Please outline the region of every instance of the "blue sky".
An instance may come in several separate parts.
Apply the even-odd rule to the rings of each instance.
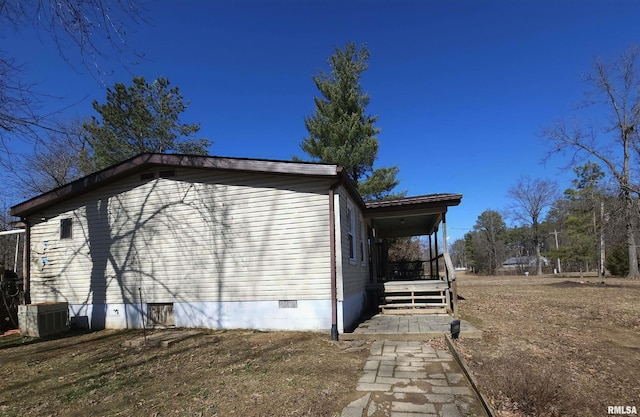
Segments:
[[[585,86],[581,80],[597,56],[610,61],[631,45],[640,44],[640,1],[343,1],[242,1],[168,1],[146,2],[145,23],[130,29],[127,39],[130,46],[146,56],[126,70],[115,59],[108,62],[114,72],[103,80],[106,86],[131,80],[133,75],[143,75],[150,81],[162,75],[178,86],[190,105],[182,121],[201,123],[201,136],[213,140],[212,155],[290,160],[292,155],[303,156],[299,144],[307,135],[303,119],[313,113],[313,96],[318,94],[310,77],[324,68],[335,46],[343,47],[348,40],[367,45],[371,53],[368,70],[363,74],[362,87],[372,98],[367,112],[378,117],[380,149],[377,166],[398,165],[402,189],[413,195],[447,192],[463,194],[462,204],[449,210],[448,231],[452,239],[461,238],[474,224],[479,214],[487,209],[502,210],[509,204],[506,193],[521,175],[558,181],[562,190],[568,187],[573,174],[559,170],[568,161],[558,156],[544,166],[541,162],[547,148],[539,136],[541,130],[555,121],[572,117],[569,111],[581,102]],[[16,35],[0,29],[0,49],[25,64],[24,78],[51,97],[41,105],[46,112],[65,108],[58,118],[94,116],[91,99],[105,100],[105,88],[78,66],[75,70],[62,60],[45,35],[26,28]]]

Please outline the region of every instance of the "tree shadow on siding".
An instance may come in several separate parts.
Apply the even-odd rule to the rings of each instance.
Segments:
[[[181,250],[185,258],[195,247],[210,252],[194,268],[205,268],[214,264],[218,276],[217,291],[220,297],[224,290],[223,280],[225,264],[228,260],[227,244],[232,238],[227,235],[228,223],[228,207],[217,203],[224,200],[224,196],[209,189],[192,184],[175,182],[165,183],[164,191],[158,188],[158,179],[151,183],[142,200],[135,206],[126,192],[136,192],[137,186],[119,194],[115,193],[100,199],[88,199],[74,208],[77,223],[78,239],[83,239],[70,256],[57,256],[64,259],[52,259],[49,272],[45,271],[39,284],[58,300],[68,301],[72,304],[79,304],[71,295],[65,295],[60,290],[60,279],[74,272],[74,262],[88,257],[91,267],[88,273],[89,289],[75,314],[86,319],[88,325],[93,329],[106,328],[108,315],[107,305],[125,303],[124,319],[127,327],[139,327],[132,320],[146,315],[142,301],[155,302],[188,302],[193,298],[180,295],[180,285],[170,284],[175,279],[183,280],[182,288],[199,285],[188,282],[189,271],[183,271],[185,276],[176,277],[174,272],[162,262],[163,251],[153,249],[161,246],[157,240],[167,239],[175,241],[171,244]],[[184,233],[184,228],[194,221],[204,225],[210,240],[202,243],[198,238],[202,233],[191,235]],[[189,315],[206,315],[205,311],[191,302]],[[113,295],[113,285],[117,286],[121,300],[109,300]],[[190,294],[199,294],[200,288],[191,288]],[[152,295],[141,301],[141,295],[147,292]],[[161,299],[154,297],[157,292],[165,294]],[[221,310],[218,309],[218,321],[221,326]],[[83,216],[80,209],[83,204],[86,211]],[[59,269],[55,263],[62,264]]]
[[[106,320],[106,308],[107,300],[106,293],[107,289],[105,275],[109,258],[108,254],[112,243],[110,236],[106,240],[102,235],[110,230],[108,215],[108,205],[105,200],[87,201],[86,208],[87,232],[86,239],[89,245],[89,253],[92,264],[90,275],[90,284],[89,291],[92,295],[92,309],[90,323],[90,328],[95,329],[101,329],[105,328]]]
[[[124,319],[127,327],[140,327],[139,319],[147,314],[144,303],[181,303],[181,314],[196,327],[226,327],[223,307],[226,301],[239,299],[266,300],[265,295],[258,290],[264,280],[276,277],[288,286],[279,297],[305,297],[300,292],[305,272],[304,263],[297,261],[291,266],[288,256],[276,256],[286,264],[274,267],[271,253],[273,235],[286,234],[296,246],[300,244],[294,231],[300,232],[301,228],[289,227],[280,219],[277,228],[273,222],[283,203],[276,195],[262,207],[254,206],[241,217],[236,210],[246,203],[237,201],[228,192],[230,187],[266,188],[324,195],[327,187],[319,181],[311,190],[307,183],[291,185],[288,178],[268,183],[272,178],[257,178],[245,183],[231,176],[222,182],[217,178],[196,182],[186,177],[151,179],[145,183],[133,183],[107,194],[103,192],[87,197],[65,212],[74,211],[79,229],[74,254],[57,257],[65,265],[51,269],[51,280],[43,284],[59,299],[65,298],[55,281],[67,273],[81,273],[89,282],[82,301],[65,295],[70,304],[81,305],[76,314],[85,314],[92,329],[106,328],[114,312],[106,309],[111,304],[125,303]],[[328,245],[323,234],[304,241],[310,251]],[[248,245],[254,255],[249,257],[237,255],[241,245]],[[238,279],[256,280],[256,285],[240,287],[233,283]],[[184,270],[175,270],[175,258],[180,258]],[[313,221],[328,223],[328,213]],[[168,246],[177,252],[167,261]],[[80,263],[88,266],[86,272],[77,270]],[[292,227],[299,223],[297,217],[290,219]],[[194,232],[186,232],[193,227],[199,228]],[[272,293],[267,298],[276,302]],[[269,269],[269,276],[265,275],[264,268]],[[243,276],[227,276],[239,273]],[[281,275],[272,275],[279,270]]]

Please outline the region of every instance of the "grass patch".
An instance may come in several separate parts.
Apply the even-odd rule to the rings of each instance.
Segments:
[[[353,398],[356,384],[368,352],[345,352],[342,345],[330,341],[328,335],[300,332],[207,331],[167,348],[129,348],[124,346],[124,341],[141,336],[139,331],[104,331],[25,345],[17,342],[2,351],[0,382],[0,415],[50,415],[53,409],[58,416],[90,415],[113,416],[135,415],[212,416],[337,416]]]
[[[460,339],[459,346],[481,387],[492,400],[499,416],[566,416],[585,417],[606,415],[608,404],[637,405],[640,389],[637,383],[637,365],[640,361],[640,306],[640,281],[606,278],[590,284],[580,278],[554,277],[480,277],[462,274],[459,278],[459,290],[464,292],[466,299],[459,304],[462,317],[480,325],[483,335],[482,340]]]

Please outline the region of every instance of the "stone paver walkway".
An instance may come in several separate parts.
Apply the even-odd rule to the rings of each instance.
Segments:
[[[340,336],[343,340],[366,339],[372,339],[379,340],[383,339],[400,340],[422,340],[430,338],[439,337],[450,333],[450,324],[453,319],[450,315],[444,314],[389,315],[387,314],[377,314],[359,325],[352,333],[344,333]],[[461,320],[461,330],[460,337],[471,338],[481,338],[483,333],[465,320]]]
[[[363,392],[363,396],[346,407],[342,413],[342,417],[465,417],[487,416],[482,406],[452,355],[448,351],[434,348],[426,341],[403,341],[379,340],[372,343],[370,355],[364,367],[364,373],[358,382],[357,391]]]

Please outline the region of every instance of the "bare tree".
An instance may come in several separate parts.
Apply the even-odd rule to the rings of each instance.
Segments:
[[[504,260],[505,250],[504,239],[504,235],[506,231],[506,225],[501,214],[493,210],[487,210],[479,215],[473,229],[474,261],[478,271],[484,272],[490,275],[494,274]]]
[[[455,267],[462,267],[466,268],[468,266],[466,249],[465,240],[463,239],[458,239],[454,241],[454,243],[450,245],[449,251],[451,255],[452,260]]]
[[[515,220],[520,221],[531,226],[537,261],[537,275],[542,275],[542,263],[540,246],[542,239],[540,228],[540,223],[545,210],[551,207],[556,200],[558,195],[558,188],[557,183],[548,180],[532,179],[526,176],[522,176],[508,191],[508,197],[513,200],[513,204],[510,208],[510,214]]]
[[[569,166],[576,166],[588,158],[594,158],[600,161],[614,178],[619,188],[619,195],[624,205],[626,243],[629,256],[629,277],[640,278],[635,237],[637,216],[636,199],[639,193],[638,183],[632,177],[631,164],[633,160],[633,152],[638,150],[640,121],[640,76],[637,69],[638,49],[631,49],[622,54],[615,63],[607,64],[598,59],[594,63],[593,72],[586,77],[586,81],[592,90],[587,93],[587,101],[581,109],[592,108],[599,110],[589,114],[600,114],[608,116],[606,120],[592,120],[581,124],[577,119],[570,126],[561,121],[543,131],[543,135],[552,147],[549,155],[560,152],[571,151]]]
[[[84,151],[86,142],[86,133],[81,120],[77,120],[55,125],[57,130],[47,132],[46,139],[35,144],[31,153],[16,158],[20,162],[14,165],[13,173],[19,193],[23,198],[28,198],[38,194],[44,193],[81,177],[84,173],[82,167]]]
[[[130,0],[56,0],[12,1],[0,1],[0,30],[11,30],[17,33],[26,30],[35,30],[43,33],[52,40],[61,57],[75,69],[79,64],[99,82],[109,70],[105,63],[114,58],[121,63],[130,56],[126,39],[127,29],[140,22],[140,9],[137,2]],[[0,145],[7,151],[6,134],[17,137],[37,139],[42,130],[55,131],[57,127],[48,121],[49,115],[39,113],[39,105],[48,97],[38,92],[36,88],[21,78],[23,63],[17,62],[3,51],[0,51]],[[79,55],[79,63],[72,55]]]
[[[390,262],[412,261],[421,260],[424,258],[424,253],[427,249],[426,244],[417,237],[407,237],[405,238],[401,238],[391,239],[388,254]]]

